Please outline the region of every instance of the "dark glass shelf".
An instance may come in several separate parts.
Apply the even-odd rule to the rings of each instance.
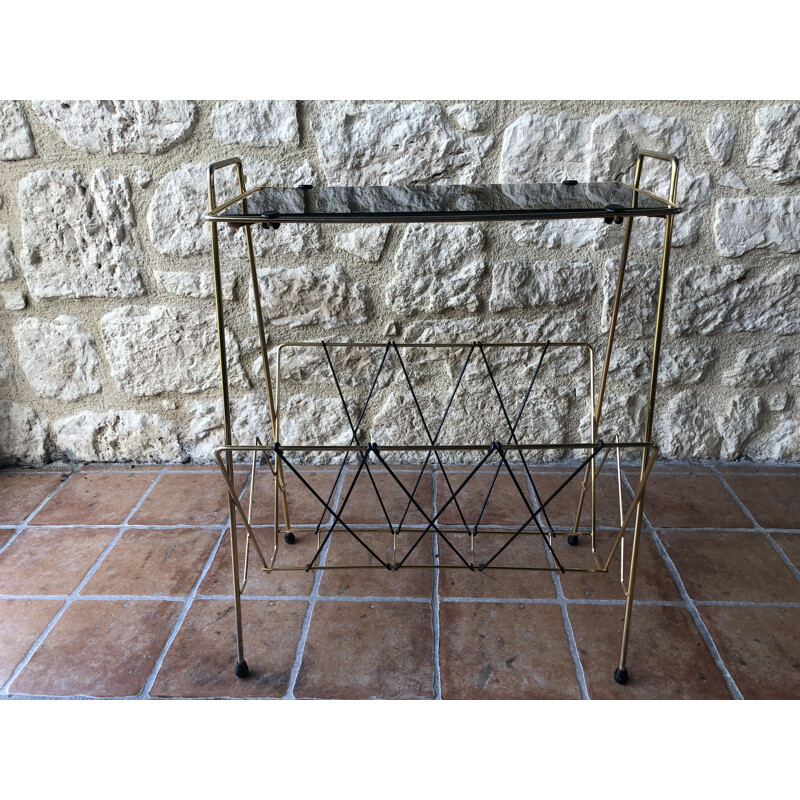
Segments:
[[[279,222],[371,222],[569,219],[644,216],[664,217],[682,210],[664,200],[615,182],[592,183],[437,185],[346,187],[264,188],[245,198],[245,213],[240,200],[210,215],[205,219],[240,224],[262,223],[268,220]]]

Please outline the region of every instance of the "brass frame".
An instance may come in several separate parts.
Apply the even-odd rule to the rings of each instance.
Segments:
[[[659,450],[651,441],[674,214],[681,210],[676,203],[679,166],[677,157],[651,151],[641,151],[637,157],[633,184],[622,184],[634,190],[633,209],[637,208],[637,191],[658,200],[675,211],[660,214],[614,213],[625,218],[626,227],[620,257],[616,287],[597,397],[594,392],[594,350],[585,342],[547,342],[548,347],[583,347],[589,350],[589,399],[592,422],[591,442],[547,443],[481,444],[380,447],[380,452],[423,452],[464,450],[496,452],[504,461],[504,450],[553,449],[587,450],[592,454],[586,463],[572,536],[589,535],[595,568],[565,567],[556,559],[557,565],[548,567],[477,565],[473,561],[452,565],[403,565],[403,568],[462,569],[507,569],[602,573],[608,572],[614,554],[620,550],[620,583],[626,602],[619,665],[613,678],[622,685],[628,681],[626,666],[646,484]],[[262,568],[267,571],[385,568],[387,564],[291,567],[276,564],[281,530],[288,542],[293,541],[283,466],[295,470],[284,454],[294,452],[325,451],[360,454],[365,464],[373,454],[383,462],[375,445],[328,447],[289,446],[278,444],[281,353],[285,347],[321,347],[321,342],[294,342],[281,344],[277,349],[276,391],[273,392],[252,237],[251,224],[264,223],[263,217],[247,217],[247,198],[264,187],[246,191],[241,159],[233,157],[208,166],[208,221],[210,225],[224,425],[224,445],[215,450],[215,458],[228,490],[237,642],[236,674],[243,678],[249,673],[244,656],[241,608],[241,594],[247,582],[251,541]],[[662,216],[665,221],[649,387],[643,434],[640,441],[603,443],[597,439],[620,308],[634,216]],[[217,225],[221,222],[244,228],[267,398],[271,445],[256,438],[254,445],[233,445],[219,245]],[[616,455],[621,526],[605,559],[599,557],[596,547],[595,481],[612,450]],[[261,453],[274,479],[273,552],[266,560],[252,528],[252,509],[257,457]],[[623,508],[620,452],[627,448],[641,448],[640,483],[626,512]],[[669,197],[665,199],[639,188],[645,158],[670,163]],[[246,511],[235,488],[233,465],[234,453],[252,453],[250,494]],[[240,194],[221,204],[216,204],[215,172],[232,165],[236,170]],[[433,347],[468,348],[470,343],[393,343],[358,342],[354,343],[325,343],[329,347]],[[243,576],[240,577],[237,534],[237,514],[247,532]],[[633,516],[634,520],[627,585],[625,581],[624,536]],[[579,525],[587,493],[591,503],[590,530],[581,532]],[[483,343],[487,347],[542,347],[545,342]],[[242,215],[238,220],[220,216],[221,211],[240,202]],[[538,535],[537,531],[505,530],[493,530],[492,534]],[[350,529],[336,514],[329,531]],[[449,526],[431,524],[435,530],[444,532]],[[399,568],[393,551],[391,569]],[[474,530],[471,536],[471,553],[474,557]],[[599,466],[595,468],[595,458],[602,450]],[[284,524],[281,528],[279,511],[283,511]],[[359,527],[359,531],[370,532],[371,528]],[[565,215],[568,219],[586,215]]]

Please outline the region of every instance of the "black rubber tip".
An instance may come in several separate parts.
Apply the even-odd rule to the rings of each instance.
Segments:
[[[294,544],[296,540],[295,535],[291,532],[286,532],[284,535],[284,541],[288,544]]]
[[[567,540],[569,545],[574,547],[579,545],[579,537],[576,535],[569,535]]]
[[[235,669],[235,674],[237,678],[244,679],[249,676],[249,669],[246,661],[243,661],[236,664]]]
[[[614,674],[614,679],[617,684],[623,685],[627,684],[628,680],[628,674],[627,669],[623,669],[617,668]]]

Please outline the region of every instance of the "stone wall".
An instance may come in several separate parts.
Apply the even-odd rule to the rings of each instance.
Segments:
[[[222,438],[208,228],[204,225],[206,165],[233,155],[243,156],[248,185],[461,183],[626,179],[640,147],[676,153],[682,160],[679,199],[686,210],[676,221],[656,432],[665,457],[800,461],[800,105],[777,102],[260,102],[0,101],[0,445],[3,460],[39,463],[54,460],[208,461]],[[590,341],[602,359],[622,227],[589,221],[564,223],[350,226],[286,225],[254,234],[270,345],[303,340],[518,341],[546,339]],[[637,221],[602,434],[635,437],[642,417],[662,221]],[[266,437],[263,383],[242,232],[222,232],[235,434],[240,444]],[[287,443],[344,441],[348,433],[322,353],[284,349],[281,438]],[[583,351],[550,350],[519,430],[523,436],[563,443],[587,435],[588,362]],[[476,356],[439,442],[505,438],[501,413]],[[363,420],[366,435],[385,444],[407,435],[416,413],[399,364],[389,357],[376,384],[374,407]],[[422,407],[433,415],[460,370],[459,353],[415,350],[407,364]],[[355,403],[365,395],[381,356],[380,351],[333,352],[346,396]],[[514,415],[532,366],[530,351],[490,351],[501,389]],[[664,191],[664,172],[652,169],[646,185]],[[232,177],[220,180],[219,196],[235,191]]]

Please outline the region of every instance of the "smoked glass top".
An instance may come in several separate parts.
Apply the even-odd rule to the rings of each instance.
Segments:
[[[586,183],[565,182],[545,184],[422,185],[402,186],[265,188],[245,199],[245,213],[239,201],[208,218],[233,222],[262,222],[268,219],[283,222],[411,221],[573,218],[628,216],[662,216],[676,213],[681,209],[614,182]]]

